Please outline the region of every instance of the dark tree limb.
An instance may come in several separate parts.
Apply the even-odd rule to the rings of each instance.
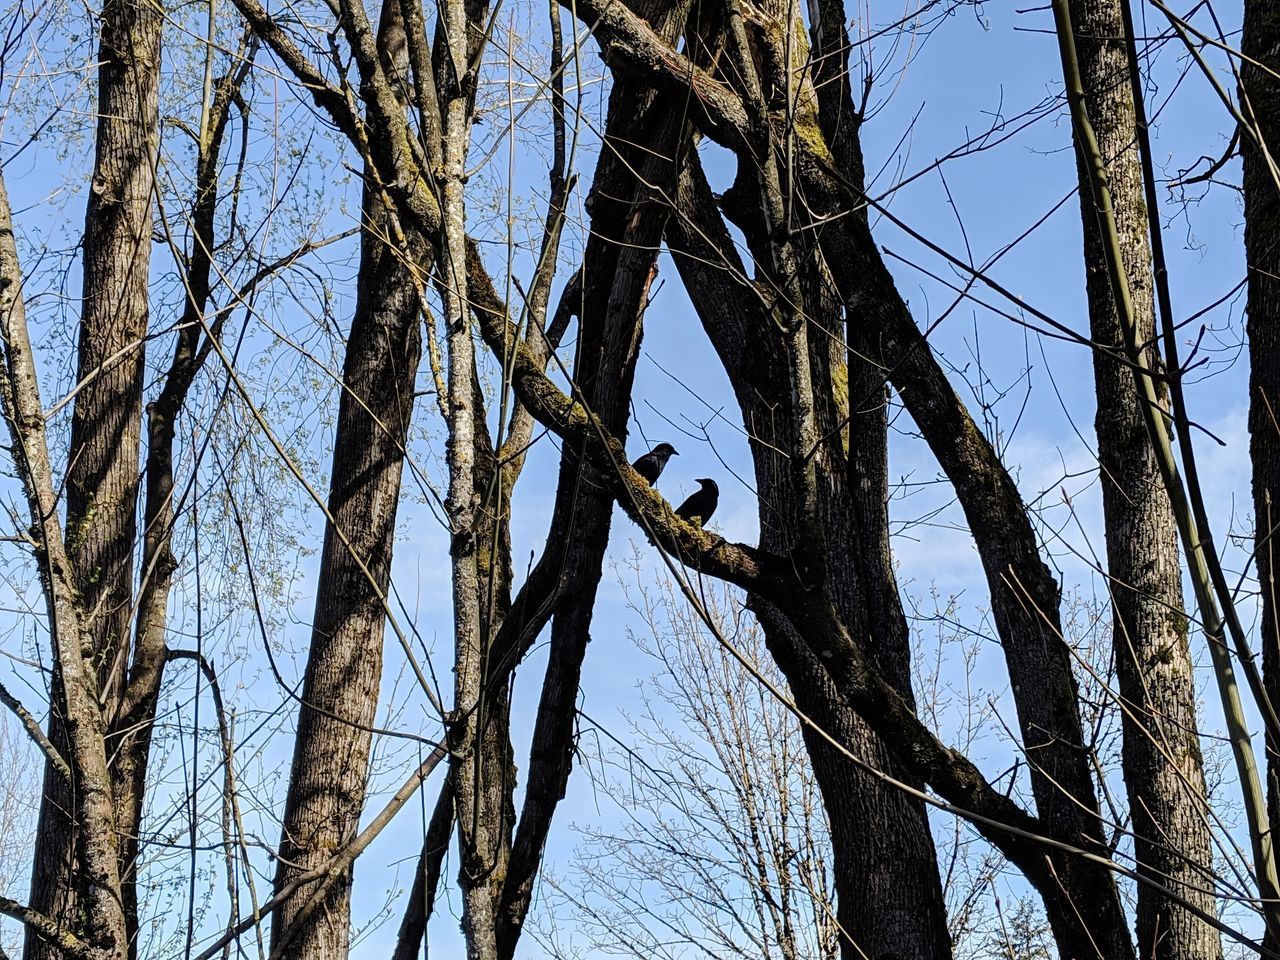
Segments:
[[[415,960],[419,953],[428,922],[431,917],[441,874],[443,861],[448,849],[453,826],[453,797],[451,781],[447,777],[442,786],[428,824],[421,852],[415,868],[414,879],[399,929],[392,960]]]

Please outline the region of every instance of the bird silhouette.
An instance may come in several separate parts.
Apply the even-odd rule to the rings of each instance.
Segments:
[[[679,453],[669,444],[664,442],[654,447],[650,452],[637,459],[632,466],[652,487],[663,471],[670,457]]]
[[[705,526],[715,511],[718,504],[718,486],[715,481],[709,478],[699,478],[700,489],[689,496],[675,511],[677,515],[686,521],[700,527]]]

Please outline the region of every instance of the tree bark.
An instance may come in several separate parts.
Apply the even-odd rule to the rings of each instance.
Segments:
[[[1168,886],[1203,911],[1213,913],[1212,851],[1205,780],[1196,723],[1196,695],[1182,588],[1176,523],[1146,429],[1132,370],[1122,360],[1126,340],[1114,302],[1103,241],[1087,172],[1079,160],[1087,292],[1092,340],[1115,352],[1096,349],[1093,355],[1097,405],[1096,425],[1113,617],[1113,648],[1124,711],[1123,762],[1138,869],[1145,877]],[[1107,173],[1133,301],[1137,342],[1153,342],[1156,332],[1148,225],[1123,18],[1119,0],[1074,0],[1071,10],[1089,115],[1108,166]],[[1222,954],[1218,932],[1150,885],[1138,885],[1136,910],[1138,954],[1144,960],[1217,960]]]
[[[187,261],[186,298],[172,357],[157,399],[148,405],[142,562],[128,683],[111,720],[110,740],[114,754],[113,774],[117,813],[123,838],[122,868],[126,908],[135,932],[137,928],[137,872],[154,719],[164,668],[169,659],[168,606],[177,564],[171,549],[175,521],[182,503],[175,502],[174,447],[178,419],[196,377],[211,349],[207,336],[201,344],[211,289],[221,151],[231,104],[238,99],[251,62],[247,60],[215,84],[205,140],[200,144],[193,207],[193,241]],[[217,337],[222,325],[215,321],[208,335]]]
[[[1273,73],[1280,61],[1280,9],[1264,0],[1245,0],[1241,71],[1240,112],[1253,128],[1240,130],[1245,214],[1245,250],[1247,265],[1247,324],[1250,364],[1249,426],[1255,532],[1255,562],[1260,594],[1262,655],[1265,687],[1271,702],[1280,704],[1280,585],[1276,584],[1280,561],[1280,327],[1280,169],[1280,82]],[[1280,829],[1280,759],[1272,744],[1267,756],[1268,810],[1272,833]]]
[[[325,538],[316,589],[316,604],[284,816],[275,890],[283,890],[299,875],[324,864],[356,835],[365,800],[371,739],[381,683],[386,597],[390,579],[400,489],[421,351],[421,278],[416,283],[406,259],[418,269],[429,262],[429,246],[417,231],[407,230],[403,250],[386,241],[394,232],[393,220],[375,189],[366,188],[357,299],[347,346],[334,447]],[[338,960],[348,955],[351,876],[349,871],[328,891],[323,907],[295,929],[294,918],[306,908],[313,884],[299,887],[281,906],[272,925],[272,947],[289,938],[289,956],[311,960]],[[399,16],[397,0],[388,0],[382,14]]]
[[[831,824],[841,950],[844,957],[949,957],[950,943],[934,846],[922,805],[872,776],[808,728],[805,736]],[[735,276],[744,277],[695,156],[685,163],[676,204],[682,213],[669,230],[671,247],[698,314],[729,375],[739,401],[756,465],[763,548],[783,552],[796,541],[790,484],[778,450],[787,449],[790,412],[781,348],[759,301]],[[827,442],[819,454],[820,500],[829,554],[826,589],[839,599],[841,614],[855,619],[878,662],[890,664],[893,684],[910,703],[910,656],[905,629],[869,630],[871,622],[881,627],[897,602],[892,580],[882,583],[884,571],[873,571],[859,523],[866,521],[865,535],[874,542],[887,507],[874,484],[865,493],[881,514],[862,517],[847,482],[844,454]],[[843,703],[819,656],[774,607],[755,597],[752,602],[772,650],[802,708],[858,757],[878,769],[909,779],[861,718]],[[816,364],[815,393],[822,395],[820,428],[839,441],[837,383],[830,358]],[[866,469],[886,435],[873,414],[860,419],[854,432],[859,469]],[[872,601],[886,589],[894,593],[888,611]],[[831,341],[821,333],[812,355],[819,357]]]
[[[822,251],[849,312],[850,338],[888,375],[956,489],[983,561],[1014,691],[1038,809],[1054,836],[1101,852],[1106,849],[1080,721],[1071,655],[1059,631],[1059,587],[1040,556],[1034,529],[1014,483],[956,395],[903,303],[874,243],[865,217],[845,215],[861,209],[860,185],[848,178],[860,167],[856,151],[844,151],[849,170],[841,174],[834,166],[837,157],[823,140],[819,97],[797,96],[791,122],[799,132],[793,172],[814,217],[831,217],[820,233]],[[1063,890],[1049,910],[1062,951],[1085,956],[1100,943],[1110,956],[1128,956],[1133,948],[1113,880],[1104,872],[1084,864],[1079,889]],[[707,107],[706,129],[745,158],[750,147],[750,112],[715,91],[687,68],[659,60],[655,73],[665,84],[680,75],[697,84],[699,102]],[[602,38],[639,70],[651,71],[650,38],[631,24],[619,24],[619,32]],[[761,39],[777,48],[781,37],[766,32]]]
[[[441,206],[440,229],[436,239],[440,255],[439,287],[443,304],[447,354],[447,445],[448,493],[445,506],[449,523],[455,657],[454,704],[448,732],[459,847],[458,881],[463,905],[462,925],[469,960],[496,960],[496,898],[509,849],[510,822],[505,813],[510,766],[498,759],[510,749],[505,735],[505,691],[493,698],[487,686],[490,640],[486,632],[480,603],[490,584],[480,569],[484,558],[481,506],[477,470],[477,435],[484,422],[484,406],[475,389],[476,374],[466,263],[465,165],[470,141],[475,78],[467,68],[473,56],[469,35],[482,29],[483,9],[473,18],[465,0],[445,0],[440,9],[435,47],[442,128],[442,150],[438,188]]]
[[[74,402],[66,488],[66,547],[86,620],[84,636],[101,703],[111,712],[125,685],[131,631],[142,396],[147,328],[154,178],[159,139],[158,102],[163,17],[140,0],[107,0],[103,9],[99,51],[98,126],[83,245],[83,293],[76,380],[83,385]],[[47,766],[32,874],[32,907],[76,929],[79,899],[84,895],[81,845],[87,842],[69,812],[77,809],[72,787]],[[136,825],[122,824],[120,854],[128,880],[126,893],[130,951],[135,950],[136,905],[132,879],[136,849]],[[56,674],[51,694],[50,740],[64,750],[71,745],[64,725],[75,722],[63,712],[67,692]],[[25,950],[33,960],[56,957],[58,952],[29,931]]]

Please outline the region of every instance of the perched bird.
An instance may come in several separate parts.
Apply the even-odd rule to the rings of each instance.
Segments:
[[[690,495],[676,510],[676,514],[687,522],[692,523],[700,527],[705,526],[715,511],[718,504],[718,487],[715,481],[709,478],[698,478],[701,488],[696,492]]]
[[[669,444],[664,442],[654,447],[650,452],[637,459],[632,466],[652,487],[663,471],[670,457],[679,453]]]

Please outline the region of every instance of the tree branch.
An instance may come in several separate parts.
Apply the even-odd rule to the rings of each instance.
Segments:
[[[0,682],[0,702],[14,713],[19,719],[24,729],[30,738],[44,754],[66,783],[70,783],[72,775],[68,764],[42,730],[38,722],[6,687]]]
[[[95,956],[94,950],[87,944],[69,932],[60,924],[55,922],[46,916],[12,899],[0,895],[0,914],[19,921],[43,938],[57,947],[70,958],[91,958]]]

